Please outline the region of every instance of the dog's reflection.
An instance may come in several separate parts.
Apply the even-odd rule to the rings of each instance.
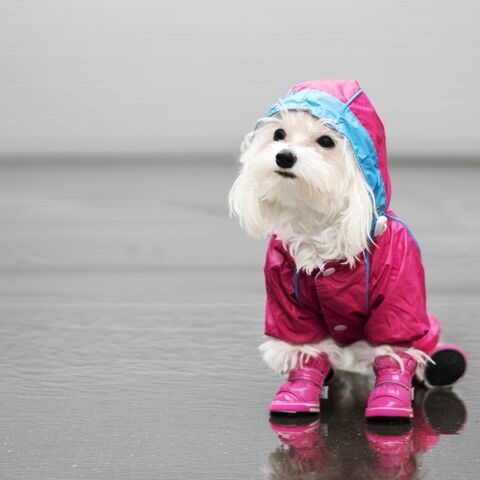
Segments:
[[[361,375],[343,373],[336,375],[330,384],[329,399],[322,401],[322,411],[321,415],[283,416],[275,415],[270,418],[270,425],[283,444],[269,455],[267,470],[270,480],[357,479],[376,479],[397,478],[405,480],[415,478],[422,454],[428,452],[438,441],[441,435],[460,433],[466,421],[466,408],[462,401],[450,390],[436,390],[416,389],[414,405],[414,419],[410,422],[366,422],[363,415],[367,397],[371,387],[369,378]]]

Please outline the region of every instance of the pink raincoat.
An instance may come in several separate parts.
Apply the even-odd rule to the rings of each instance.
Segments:
[[[338,131],[349,139],[357,161],[374,194],[378,218],[372,219],[372,235],[375,241],[353,268],[338,262],[328,262],[322,271],[318,270],[309,275],[296,271],[295,262],[279,240],[273,236],[269,244],[264,271],[266,280],[266,334],[289,343],[298,344],[316,343],[330,336],[339,344],[347,345],[359,340],[365,340],[373,345],[385,344],[406,347],[413,346],[428,353],[437,343],[439,335],[438,321],[426,311],[425,279],[419,246],[409,227],[389,209],[390,183],[387,162],[384,127],[370,101],[356,81],[318,80],[295,85],[283,100],[273,106],[266,116],[274,115],[282,109],[307,111]]]

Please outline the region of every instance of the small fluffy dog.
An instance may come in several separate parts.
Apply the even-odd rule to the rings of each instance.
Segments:
[[[322,387],[331,369],[361,370],[373,363],[377,384],[367,402],[366,417],[411,417],[413,413],[411,405],[412,380],[415,373],[427,386],[444,386],[454,384],[465,372],[466,358],[461,348],[450,345],[439,345],[440,328],[437,319],[427,313],[424,274],[419,246],[409,227],[389,209],[390,181],[387,165],[384,128],[370,101],[356,81],[318,80],[294,85],[284,99],[278,101],[245,138],[241,150],[241,170],[230,191],[229,200],[231,214],[238,216],[242,227],[254,238],[270,237],[265,266],[267,299],[265,334],[271,338],[260,346],[264,360],[276,373],[290,374],[270,404],[270,412],[319,412]]]

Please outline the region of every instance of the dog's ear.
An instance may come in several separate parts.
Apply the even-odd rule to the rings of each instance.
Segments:
[[[240,148],[241,152],[239,160],[242,166],[238,176],[231,187],[229,194],[229,212],[231,217],[235,216],[239,218],[240,225],[248,234],[254,238],[263,238],[268,234],[267,207],[260,199],[257,191],[255,179],[251,171],[250,161],[255,160],[251,157],[255,155],[251,147],[257,131],[252,131],[245,136]]]
[[[237,178],[230,189],[229,196],[229,209],[231,217],[238,216],[241,227],[253,238],[263,238],[268,235],[268,206],[259,197],[255,187],[255,183],[248,173],[248,165],[244,165]]]
[[[247,151],[250,146],[252,142],[256,132],[254,131],[250,131],[252,132],[247,133],[244,138],[241,144],[240,149],[241,154],[240,161],[242,164],[243,162],[243,154]]]

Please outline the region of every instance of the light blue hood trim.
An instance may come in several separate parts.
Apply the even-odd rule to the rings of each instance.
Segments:
[[[346,104],[330,95],[320,91],[311,89],[305,89],[295,93],[288,93],[286,97],[272,106],[266,116],[270,117],[278,113],[282,110],[300,110],[307,111],[346,137],[351,144],[354,154],[367,182],[374,194],[378,215],[384,215],[386,208],[386,197],[385,188],[379,167],[376,149],[369,134],[348,106],[362,91],[357,91]]]

